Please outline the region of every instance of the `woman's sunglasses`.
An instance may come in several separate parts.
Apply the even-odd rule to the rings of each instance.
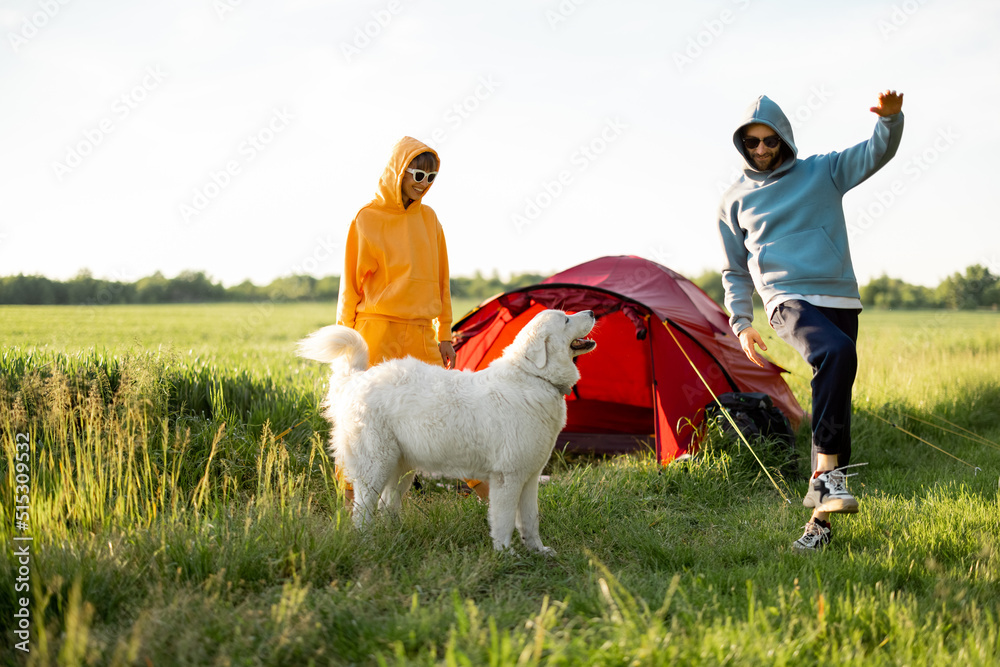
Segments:
[[[745,146],[748,150],[755,150],[762,140],[767,148],[773,149],[779,146],[781,142],[781,140],[779,136],[775,134],[762,139],[755,137],[749,136],[742,139]]]
[[[406,171],[410,173],[413,177],[415,182],[419,183],[423,182],[425,177],[426,177],[428,183],[433,183],[438,172],[437,171],[431,172],[427,172],[423,170],[411,168],[407,168]]]

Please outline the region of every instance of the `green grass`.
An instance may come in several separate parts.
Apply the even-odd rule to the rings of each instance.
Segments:
[[[798,503],[806,484],[797,475],[778,480],[793,500],[785,505],[746,448],[713,437],[693,461],[662,467],[645,455],[602,460],[556,454],[550,464],[552,479],[540,492],[542,536],[559,554],[550,560],[523,551],[498,556],[490,547],[485,505],[431,484],[407,498],[402,515],[359,533],[350,526],[324,447],[326,426],[316,410],[326,370],[294,357],[293,341],[332,320],[333,305],[0,308],[3,350],[0,364],[0,627],[7,628],[18,606],[14,519],[16,434],[31,433],[30,498],[32,644],[30,654],[14,650],[14,636],[5,630],[0,656],[4,664],[220,665],[224,664],[505,665],[736,664],[990,665],[1000,663],[1000,523],[1000,319],[993,313],[863,313],[854,426],[855,460],[870,462],[850,484],[863,503],[860,515],[835,520],[833,546],[808,558],[789,551],[809,513]],[[809,389],[805,364],[770,333],[770,356],[794,372],[789,383],[806,406]],[[806,459],[808,435],[802,431],[797,450]],[[766,464],[776,463],[759,442]]]

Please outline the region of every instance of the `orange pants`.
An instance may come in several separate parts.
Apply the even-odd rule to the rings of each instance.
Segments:
[[[411,356],[427,363],[438,365],[443,365],[435,331],[430,322],[401,322],[370,316],[359,315],[354,328],[365,340],[369,348],[369,368],[384,361]],[[342,469],[336,467],[336,477],[346,490],[353,490],[353,486],[344,479]],[[464,480],[470,488],[475,488],[481,480]]]
[[[427,363],[437,365],[443,364],[434,329],[430,322],[400,322],[369,316],[359,315],[354,328],[365,340],[369,349],[369,365],[373,366],[388,360],[411,356]]]

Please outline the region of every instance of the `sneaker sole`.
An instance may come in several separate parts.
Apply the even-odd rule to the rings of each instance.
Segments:
[[[828,500],[818,507],[816,511],[831,513],[840,513],[851,514],[858,513],[859,505],[856,499],[852,498],[848,500],[842,499],[832,499]]]

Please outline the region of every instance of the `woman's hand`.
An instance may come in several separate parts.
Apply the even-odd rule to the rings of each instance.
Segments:
[[[439,344],[439,348],[444,366],[449,369],[454,369],[456,364],[457,355],[451,342],[449,341],[441,341]]]

